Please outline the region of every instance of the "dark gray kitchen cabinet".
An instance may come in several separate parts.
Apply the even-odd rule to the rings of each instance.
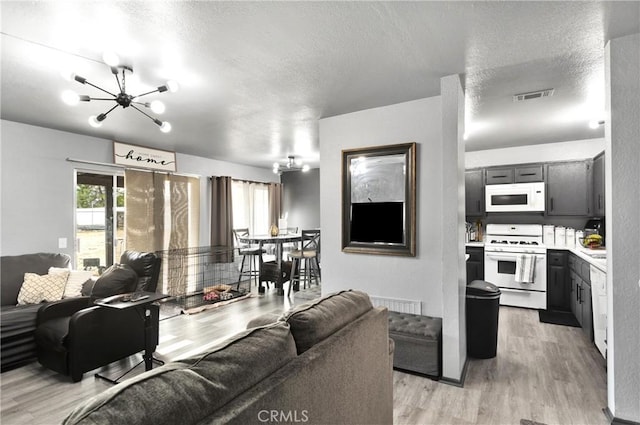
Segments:
[[[502,167],[492,167],[486,169],[486,184],[510,184],[517,183],[540,182],[544,181],[543,174],[543,164],[525,164],[523,165],[517,165]]]
[[[466,247],[466,252],[469,256],[469,258],[466,262],[467,284],[471,283],[474,280],[484,280],[484,247]]]
[[[486,170],[486,185],[495,184],[509,184],[514,183],[515,170],[512,166],[508,168],[490,168]]]
[[[595,157],[593,163],[593,215],[599,217],[605,217],[605,169],[604,158],[605,160],[604,152]]]
[[[584,333],[593,341],[593,325],[591,293],[590,278],[590,268],[588,263],[573,254],[569,254],[569,271],[571,287],[570,290],[570,300],[571,310],[581,326]]]
[[[594,340],[593,331],[593,322],[592,303],[591,296],[592,298],[590,282],[582,281],[581,291],[579,295],[580,297],[580,302],[582,306],[582,323],[581,323],[583,331],[592,342]]]
[[[547,254],[547,309],[555,311],[571,311],[570,286],[567,263],[568,263],[568,252],[561,250],[549,250]]]
[[[592,215],[591,201],[592,179],[592,160],[580,161],[549,163],[545,165],[546,185],[546,214],[552,216],[585,216]]]
[[[477,169],[475,170],[469,170],[465,172],[465,194],[466,216],[481,216],[485,214],[484,195],[484,169]]]
[[[534,166],[515,167],[515,175],[514,179],[515,183],[541,182],[543,181],[543,165],[532,165]]]

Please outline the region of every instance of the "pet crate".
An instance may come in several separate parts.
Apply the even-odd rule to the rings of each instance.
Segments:
[[[252,289],[250,280],[239,281],[239,268],[242,257],[235,254],[234,248],[226,246],[203,246],[159,251],[155,253],[162,259],[159,283],[162,292],[171,296],[170,302],[176,303],[184,310],[190,309],[208,304],[225,301],[245,295]]]

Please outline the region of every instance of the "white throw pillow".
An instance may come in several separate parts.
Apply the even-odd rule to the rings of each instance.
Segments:
[[[81,292],[83,288],[84,283],[91,279],[93,275],[93,271],[84,271],[72,270],[69,275],[65,288],[63,298],[78,297],[82,296]]]
[[[45,301],[56,301],[62,299],[68,275],[68,270],[67,273],[40,275],[33,273],[25,273],[24,277],[24,281],[18,295],[18,305],[35,304]]]
[[[92,278],[94,272],[90,271],[71,270],[64,268],[49,267],[48,274],[53,274],[68,273],[68,277],[64,291],[63,298],[78,297],[82,296],[82,290],[84,283]]]

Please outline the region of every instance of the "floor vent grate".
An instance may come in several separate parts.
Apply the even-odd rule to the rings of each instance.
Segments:
[[[375,307],[380,307],[378,306],[387,307],[391,311],[420,315],[421,315],[421,302],[419,301],[399,299],[388,298],[382,297],[370,296],[372,303]]]

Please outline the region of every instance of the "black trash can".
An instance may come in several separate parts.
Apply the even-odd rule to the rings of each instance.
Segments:
[[[466,293],[466,320],[467,342],[467,354],[471,357],[481,359],[496,357],[497,345],[499,302],[501,292],[498,287],[488,282],[481,280],[474,280],[467,286]]]

